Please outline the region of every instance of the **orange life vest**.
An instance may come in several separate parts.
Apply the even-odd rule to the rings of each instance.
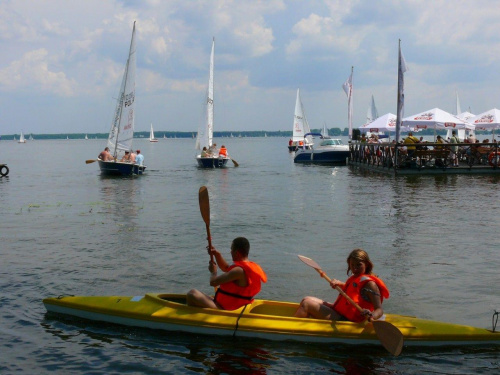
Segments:
[[[383,298],[389,298],[389,291],[384,282],[376,276],[363,274],[365,275],[356,276],[354,275],[347,280],[343,289],[348,296],[362,308],[373,311],[374,307],[370,300],[363,297],[361,292],[367,282],[374,281],[377,285],[381,293],[380,298],[382,304]],[[361,322],[366,319],[346,298],[341,295],[339,295],[333,306],[334,310],[349,320],[355,322]]]
[[[214,300],[225,310],[235,310],[246,304],[250,304],[254,301],[254,297],[261,291],[261,282],[267,282],[267,276],[258,264],[250,261],[235,261],[233,265],[229,266],[228,271],[236,267],[240,267],[244,270],[247,282],[247,286],[243,287],[240,286],[234,281],[220,285],[215,295]]]
[[[227,149],[225,147],[221,147],[219,151],[219,156],[222,156],[227,157]]]

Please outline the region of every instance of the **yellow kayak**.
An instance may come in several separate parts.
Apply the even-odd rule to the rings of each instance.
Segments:
[[[299,318],[293,316],[298,307],[297,303],[262,300],[255,300],[251,305],[232,311],[199,308],[187,306],[185,295],[175,294],[159,294],[149,293],[143,296],[66,296],[44,299],[43,302],[48,312],[129,326],[212,335],[230,335],[278,340],[292,340],[304,342],[321,342],[351,344],[380,344],[372,324]],[[500,332],[487,329],[428,320],[407,316],[387,314],[384,319],[399,329],[403,335],[405,346],[434,346],[443,345],[500,344]]]

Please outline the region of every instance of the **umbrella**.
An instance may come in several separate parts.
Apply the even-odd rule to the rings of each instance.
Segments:
[[[459,118],[445,111],[438,108],[435,108],[430,110],[425,111],[418,114],[407,117],[402,120],[403,125],[414,130],[427,129],[464,129],[473,130],[475,127],[466,121]]]
[[[500,110],[495,108],[490,110],[489,110],[467,120],[472,124],[476,126],[476,129],[481,130],[492,130],[492,136],[494,137],[494,130],[500,128]]]
[[[388,113],[382,116],[381,116],[369,123],[363,125],[358,128],[362,132],[370,132],[374,133],[383,132],[396,132],[396,120],[397,116],[391,113]],[[409,131],[409,129],[405,127],[405,128],[402,127],[401,131]]]
[[[476,126],[476,129],[483,130],[492,130],[500,128],[500,110],[494,108],[469,119],[468,121],[472,124]]]

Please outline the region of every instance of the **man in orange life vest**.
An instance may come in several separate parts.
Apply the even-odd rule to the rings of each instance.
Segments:
[[[248,260],[248,255],[250,247],[249,241],[243,237],[239,237],[234,239],[231,245],[231,253],[233,264],[229,265],[217,249],[213,247],[208,250],[215,258],[217,264],[211,260],[209,264],[210,278],[210,286],[219,286],[213,298],[195,289],[190,290],[187,294],[187,302],[188,306],[204,307],[227,310],[234,310],[253,302],[255,296],[261,289],[261,282],[267,282],[267,276],[258,264]],[[218,265],[224,273],[217,275],[217,266]]]
[[[331,280],[330,284],[332,288],[338,286],[353,300],[364,310],[360,312],[344,297],[340,294],[334,304],[330,303],[315,297],[308,296],[303,299],[295,314],[296,317],[307,317],[319,319],[327,319],[335,321],[342,320],[347,320],[355,322],[361,322],[366,319],[370,321],[376,320],[381,318],[383,314],[382,303],[384,298],[389,298],[389,291],[383,281],[372,273],[373,265],[367,253],[361,249],[355,249],[349,255],[347,259],[348,268],[347,274],[353,273],[345,283],[335,279]]]

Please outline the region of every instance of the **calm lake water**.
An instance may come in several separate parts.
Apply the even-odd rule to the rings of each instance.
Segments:
[[[357,246],[368,251],[375,265],[374,271],[387,283],[392,297],[384,302],[384,311],[489,328],[494,309],[500,309],[499,240],[500,214],[500,178],[488,176],[447,176],[387,177],[343,167],[295,165],[287,149],[287,138],[215,138],[218,145],[225,144],[240,167],[230,166],[222,171],[197,169],[193,139],[161,139],[157,144],[141,138],[133,144],[143,152],[148,170],[144,176],[128,178],[103,178],[96,163],[85,165],[85,159],[93,159],[106,146],[104,140],[37,140],[23,144],[0,140],[0,163],[8,163],[10,176],[0,179],[0,373],[143,374],[169,373],[214,374],[321,374],[497,374],[500,367],[500,347],[471,347],[426,349],[404,348],[401,356],[394,358],[381,347],[359,347],[226,339],[128,328],[48,317],[41,299],[64,294],[87,295],[139,295],[149,292],[185,293],[194,286],[210,294],[205,226],[198,207],[198,189],[205,184],[209,189],[211,209],[211,231],[214,245],[229,257],[229,244],[235,236],[246,236],[251,242],[251,258],[261,264],[270,278],[258,297],[297,302],[306,294],[334,300],[337,295],[315,271],[297,260],[297,254],[307,255],[319,263],[330,277],[346,278],[346,256]]]

